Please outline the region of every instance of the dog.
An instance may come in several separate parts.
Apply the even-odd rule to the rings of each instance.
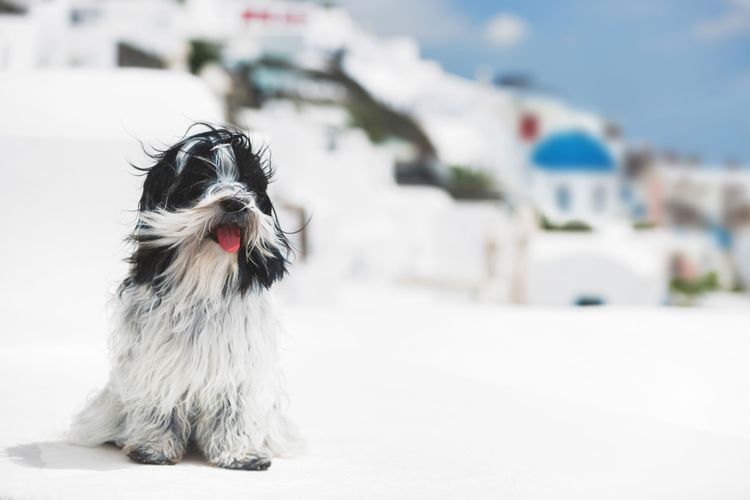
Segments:
[[[176,464],[190,446],[196,448],[211,464],[228,469],[267,470],[273,457],[296,455],[302,445],[295,426],[286,416],[285,382],[279,366],[278,343],[281,322],[268,290],[287,273],[291,248],[266,190],[273,174],[270,163],[263,160],[264,150],[254,150],[249,138],[239,130],[202,124],[202,131],[188,136],[168,149],[151,154],[153,165],[139,169],[146,174],[139,205],[137,226],[131,236],[134,251],[129,259],[130,270],[115,295],[115,327],[110,340],[112,368],[108,383],[75,418],[70,437],[74,443],[91,446],[114,442],[134,461],[145,464]]]

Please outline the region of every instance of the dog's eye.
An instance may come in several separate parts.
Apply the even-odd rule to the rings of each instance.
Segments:
[[[169,204],[175,208],[184,208],[194,204],[202,197],[206,190],[208,184],[206,181],[192,180],[181,181],[169,197]]]

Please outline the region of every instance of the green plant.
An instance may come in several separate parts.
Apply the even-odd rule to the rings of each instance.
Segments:
[[[689,296],[695,296],[704,294],[711,291],[717,290],[720,288],[718,276],[715,272],[709,272],[700,277],[692,279],[681,278],[677,277],[672,279],[670,283],[670,289],[673,293],[677,293]]]
[[[212,62],[219,62],[221,59],[221,46],[217,43],[206,40],[198,39],[190,40],[190,51],[188,61],[188,63],[191,73],[198,74],[205,65]]]
[[[579,232],[591,232],[592,228],[590,225],[582,221],[576,220],[572,220],[562,224],[555,224],[550,221],[543,215],[540,220],[541,228],[546,231],[556,231]]]
[[[370,140],[376,144],[381,143],[392,136],[391,129],[388,116],[376,103],[357,99],[351,99],[348,103],[347,107],[350,117],[350,126],[363,129]]]
[[[633,225],[633,229],[638,230],[648,230],[653,229],[657,226],[654,222],[646,221],[634,221],[632,227]]]
[[[497,188],[497,184],[492,175],[487,172],[482,170],[460,165],[456,165],[449,168],[445,186],[454,198],[461,199],[496,199],[500,198],[500,194]]]

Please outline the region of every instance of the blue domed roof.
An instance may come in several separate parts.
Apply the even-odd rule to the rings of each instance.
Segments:
[[[611,154],[601,142],[585,133],[576,131],[553,134],[542,141],[532,152],[532,163],[539,168],[552,171],[575,171],[607,173],[615,170],[616,164]]]

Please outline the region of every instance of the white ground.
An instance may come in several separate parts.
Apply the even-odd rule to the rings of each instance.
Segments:
[[[749,498],[750,490],[750,421],[747,313],[634,309],[585,311],[382,305],[340,309],[288,309],[285,363],[291,389],[292,411],[308,440],[307,454],[294,460],[277,460],[266,473],[224,471],[206,465],[196,455],[173,467],[135,465],[113,448],[88,449],[67,445],[60,439],[68,418],[90,390],[104,382],[107,371],[103,339],[82,344],[17,345],[0,350],[0,450],[0,498],[254,498],[405,498],[656,498]]]

